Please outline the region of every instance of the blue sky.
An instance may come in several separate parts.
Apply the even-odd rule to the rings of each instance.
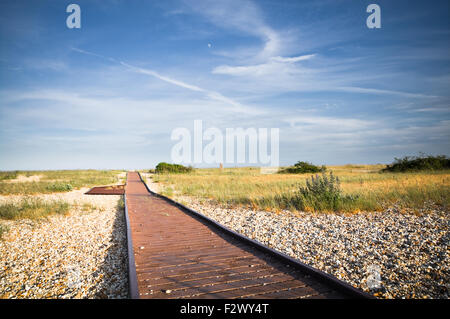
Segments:
[[[176,142],[170,139],[171,131],[179,126],[193,130],[193,120],[202,120],[205,128],[275,128],[280,128],[280,165],[288,165],[302,159],[316,164],[389,163],[396,157],[424,153],[450,155],[450,54],[449,1],[325,0],[306,1],[244,0],[216,1],[189,0],[151,1],[128,0],[41,1],[0,1],[0,170],[27,169],[100,168],[149,168],[161,161],[170,161],[170,150]],[[81,6],[81,29],[66,28],[66,8],[71,2]],[[368,29],[366,7],[374,2],[381,7],[382,29]]]

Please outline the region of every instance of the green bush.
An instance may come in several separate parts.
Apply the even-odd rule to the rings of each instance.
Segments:
[[[386,165],[388,166],[381,171],[385,172],[405,172],[427,170],[437,170],[450,169],[450,159],[444,155],[436,156],[427,156],[423,155],[420,157],[410,156],[406,156],[403,158],[395,158],[395,161],[390,165]]]
[[[55,183],[47,186],[46,188],[48,191],[57,192],[65,192],[73,190],[73,188],[71,184],[65,183]]]
[[[294,206],[298,209],[302,210],[325,211],[337,211],[343,206],[357,199],[357,196],[342,195],[339,178],[334,176],[331,171],[328,177],[323,171],[322,176],[317,175],[311,176],[311,180],[306,180],[306,187],[300,187],[297,194],[294,198]]]
[[[191,166],[187,167],[184,166],[179,164],[171,164],[163,162],[161,162],[156,166],[155,173],[159,174],[172,173],[188,173],[192,171],[193,169]]]
[[[293,174],[312,173],[326,172],[326,167],[323,165],[320,167],[307,162],[299,161],[293,166],[284,169],[279,172],[282,173]]]

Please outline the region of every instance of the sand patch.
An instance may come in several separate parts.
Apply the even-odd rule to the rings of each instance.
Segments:
[[[19,175],[16,179],[6,180],[2,182],[9,183],[14,183],[31,182],[39,182],[42,177],[42,175],[33,175],[28,177],[23,175]]]

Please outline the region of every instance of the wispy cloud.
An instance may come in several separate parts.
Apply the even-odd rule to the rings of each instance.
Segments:
[[[289,123],[291,127],[308,126],[316,126],[327,127],[328,130],[351,131],[349,132],[356,130],[367,129],[378,123],[377,121],[373,121],[350,118],[335,117],[317,116],[304,115],[306,116],[301,116],[285,119],[285,121]]]
[[[439,98],[439,96],[431,95],[416,93],[412,93],[400,91],[390,90],[386,90],[370,88],[352,87],[337,87],[336,90],[339,91],[351,92],[358,93],[379,94],[386,95],[384,94],[391,95],[395,95],[412,98]]]
[[[241,1],[231,0],[217,2],[205,1],[187,1],[194,11],[216,25],[226,29],[238,30],[248,35],[258,37],[264,44],[255,52],[251,46],[237,48],[242,52],[246,53],[244,58],[239,54],[228,53],[224,54],[231,62],[212,67],[211,74],[240,77],[244,80],[231,82],[230,91],[234,84],[235,90],[252,92],[259,91],[266,93],[281,94],[287,92],[327,92],[344,92],[373,95],[389,95],[408,98],[440,98],[436,95],[397,89],[386,89],[382,87],[384,80],[390,76],[404,76],[397,71],[388,71],[384,69],[374,69],[367,58],[363,59],[355,55],[346,58],[342,57],[337,60],[329,57],[329,51],[324,54],[316,53],[293,56],[284,56],[287,51],[305,52],[308,48],[299,38],[283,30],[277,30],[269,25],[257,4],[249,0]],[[307,62],[315,60],[306,67],[302,62]],[[348,35],[344,40],[349,41]],[[359,84],[363,79],[364,85]],[[297,33],[302,34],[301,29]],[[321,57],[315,61],[317,56]]]
[[[315,55],[311,53],[310,55],[306,55],[294,57],[283,57],[279,56],[270,58],[269,62],[260,64],[253,65],[231,66],[227,65],[223,65],[215,67],[212,71],[213,74],[222,74],[238,76],[256,76],[261,77],[261,76],[277,74],[284,73],[290,73],[299,69],[286,64],[291,64],[297,62],[312,59]]]
[[[193,85],[174,79],[161,75],[155,71],[148,69],[137,67],[121,61],[119,63],[124,66],[135,72],[144,74],[152,76],[164,81],[186,89],[198,92],[207,92],[207,91],[197,86]]]
[[[100,55],[95,53],[80,49],[76,48],[71,49],[80,53],[89,55],[97,57],[111,61],[119,64],[127,68],[131,71],[147,75],[154,77],[160,80],[177,86],[189,90],[202,93],[208,97],[214,100],[220,101],[232,106],[238,111],[246,113],[257,114],[263,113],[255,108],[249,107],[241,104],[233,99],[227,97],[218,92],[202,88],[198,86],[194,85],[166,76],[162,75],[155,71],[147,68],[138,67],[125,62],[116,60],[116,59]]]
[[[308,54],[310,55],[305,55],[294,57],[282,57],[280,56],[270,58],[274,61],[286,63],[293,63],[301,61],[308,60],[314,57],[317,54]]]
[[[258,37],[263,44],[259,51],[254,58],[265,59],[272,57],[280,52],[283,40],[279,32],[276,31],[265,22],[263,13],[260,9],[254,2],[246,0],[230,0],[218,1],[195,0],[191,1],[185,1],[195,12],[205,17],[212,23],[222,28],[238,30],[248,35],[252,35]]]

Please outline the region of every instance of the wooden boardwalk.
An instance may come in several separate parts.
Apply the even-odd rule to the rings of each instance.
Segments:
[[[126,200],[133,246],[139,298],[288,298],[341,298],[350,297],[343,292],[339,292],[332,286],[309,275],[305,272],[288,265],[283,260],[262,252],[245,242],[233,237],[202,220],[185,212],[173,204],[148,192],[138,173],[129,172],[127,177]]]

